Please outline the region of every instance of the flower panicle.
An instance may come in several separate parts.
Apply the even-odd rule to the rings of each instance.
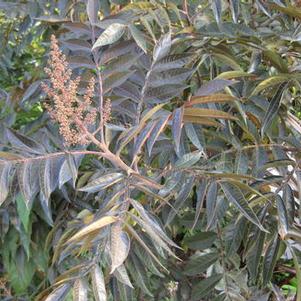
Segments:
[[[103,120],[104,124],[105,124],[111,120],[111,113],[112,109],[111,100],[109,99],[107,99],[104,104],[103,111]]]
[[[72,80],[72,72],[68,65],[66,58],[59,48],[57,39],[53,34],[51,37],[51,45],[50,58],[48,62],[49,67],[45,68],[45,72],[49,77],[50,85],[43,84],[42,88],[52,101],[52,104],[45,106],[49,113],[51,118],[59,123],[59,132],[63,137],[67,145],[84,144],[88,142],[83,132],[82,127],[83,126],[87,128],[92,125],[95,124],[97,115],[96,109],[92,108],[92,104],[94,93],[95,79],[92,77],[89,83],[85,94],[81,100],[78,94],[78,89],[80,81],[80,76]],[[80,121],[81,126],[77,125]]]

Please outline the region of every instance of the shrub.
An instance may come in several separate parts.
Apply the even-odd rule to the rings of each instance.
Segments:
[[[91,300],[281,300],[292,296],[301,301],[300,240],[300,142],[301,126],[299,118],[300,72],[300,9],[297,3],[285,6],[281,1],[268,2],[212,1],[105,1],[90,0],[75,2],[61,1],[30,3],[8,2],[0,3],[0,8],[12,15],[17,8],[21,13],[3,18],[2,37],[8,36],[6,59],[0,61],[5,71],[1,77],[1,130],[0,173],[1,259],[3,267],[3,298],[7,300],[18,297],[28,300]],[[35,62],[35,69],[27,62]]]

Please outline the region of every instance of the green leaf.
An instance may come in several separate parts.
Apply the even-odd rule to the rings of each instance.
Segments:
[[[180,142],[182,130],[183,122],[183,115],[184,111],[182,106],[174,111],[172,121],[172,133],[175,145],[176,152],[179,152]]]
[[[276,93],[269,103],[269,107],[268,107],[263,120],[262,123],[261,131],[261,135],[263,135],[270,126],[279,109],[281,104],[281,100],[284,92],[285,86],[286,88],[286,83],[284,83],[280,85]]]
[[[130,199],[131,203],[133,206],[137,211],[144,222],[148,225],[149,225],[152,230],[156,232],[156,234],[160,236],[160,238],[161,238],[169,244],[174,247],[179,248],[166,234],[153,216],[148,212],[147,212],[141,204],[133,199]]]
[[[179,159],[175,162],[175,168],[184,169],[192,166],[198,162],[203,155],[203,152],[201,151],[196,151],[194,152],[185,154]]]
[[[132,36],[135,41],[140,48],[146,53],[147,53],[148,46],[145,34],[137,28],[138,27],[134,25],[130,25],[129,28]]]
[[[223,275],[221,274],[215,274],[205,279],[200,281],[200,282],[193,286],[192,291],[192,296],[191,301],[197,301],[201,300],[211,292],[219,282],[222,279]]]
[[[137,286],[141,288],[144,293],[151,297],[153,296],[153,295],[149,289],[146,284],[148,279],[147,274],[145,268],[142,264],[138,259],[134,253],[132,253],[130,257],[132,259],[127,262],[127,266],[130,273],[134,282],[135,282]]]
[[[200,274],[204,272],[213,264],[217,261],[219,257],[218,253],[213,252],[208,254],[202,255],[198,255],[196,254],[190,257],[185,267],[184,268],[184,274],[190,276],[194,276]]]
[[[28,209],[32,209],[31,208],[35,195],[38,193],[39,189],[39,180],[38,167],[31,161],[27,161],[29,162],[24,162],[18,169],[17,176],[18,174],[18,182],[20,190],[25,202]]]
[[[98,38],[94,44],[92,48],[92,50],[103,46],[112,44],[119,40],[121,38],[125,31],[126,26],[122,24],[117,23],[113,23],[115,24],[112,24],[107,28],[105,30]]]
[[[271,280],[272,276],[277,260],[277,256],[280,245],[280,241],[278,237],[278,235],[275,235],[273,239],[270,242],[266,251],[263,264],[263,272],[262,270],[263,276],[263,286],[266,286],[269,282]]]
[[[236,23],[238,22],[239,12],[240,5],[240,1],[238,0],[230,0],[229,3],[230,1],[230,6],[233,22]]]
[[[30,209],[28,208],[27,207],[24,199],[21,194],[18,194],[16,198],[17,208],[18,214],[21,220],[23,225],[26,232],[28,232],[29,228],[29,223]]]
[[[147,143],[148,153],[150,157],[151,155],[152,149],[157,139],[161,133],[163,131],[169,120],[169,116],[171,115],[168,115],[164,118],[162,118],[155,122],[154,128],[153,128],[151,133],[149,139],[147,139]]]
[[[247,263],[248,269],[250,273],[250,277],[252,281],[258,281],[258,273],[260,262],[263,252],[264,245],[265,241],[266,233],[265,233],[261,231],[258,233],[257,231],[254,240],[255,238],[255,242],[254,244],[249,251],[246,258],[247,259]]]
[[[200,250],[206,249],[211,247],[217,238],[217,234],[215,232],[209,231],[207,232],[199,232],[189,237],[185,237],[184,242],[190,248],[195,250],[202,249]]]
[[[43,146],[32,139],[12,129],[7,128],[6,131],[7,137],[10,143],[14,146],[18,148],[27,152],[37,154],[41,154],[45,153],[45,150]]]
[[[289,242],[286,242],[286,246],[287,245],[289,249],[292,254],[293,258],[294,266],[296,270],[297,284],[297,292],[296,301],[301,301],[301,270],[300,265],[298,259],[294,250],[290,245]]]
[[[195,94],[197,96],[209,96],[210,98],[211,94],[213,94],[219,92],[227,87],[237,82],[232,80],[219,79],[215,79],[208,82],[207,82],[200,87]]]
[[[226,183],[222,182],[224,183],[220,183],[220,185],[224,192],[227,199],[234,204],[241,213],[250,221],[254,224],[258,226],[262,231],[266,231],[265,230],[258,219],[258,218],[249,205],[240,189],[237,187],[231,184]]]
[[[202,179],[198,187],[196,192],[197,196],[197,200],[196,205],[194,222],[192,228],[193,229],[194,229],[200,216],[203,206],[208,185],[206,179]]]
[[[285,204],[281,196],[277,194],[276,197],[276,199],[278,212],[279,221],[278,219],[279,230],[279,234],[282,239],[284,239],[286,236],[288,232],[289,227],[288,220],[287,210],[286,209]]]

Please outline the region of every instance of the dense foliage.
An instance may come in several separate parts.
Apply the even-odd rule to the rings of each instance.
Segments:
[[[301,9],[298,1],[195,1],[154,0],[150,1],[105,0],[0,1],[0,67],[0,220],[1,300],[98,300],[188,300],[192,301],[207,300],[301,300],[301,268],[300,228],[301,172],[300,168],[301,132],[300,112],[301,48]]]

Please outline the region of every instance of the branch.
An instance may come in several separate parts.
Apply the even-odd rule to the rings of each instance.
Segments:
[[[67,151],[54,153],[42,155],[34,157],[25,158],[21,157],[16,159],[6,159],[5,161],[0,159],[0,165],[2,165],[8,162],[10,162],[14,164],[31,162],[32,161],[45,160],[58,157],[61,156],[63,156],[67,154],[74,155],[92,155],[103,156],[103,153],[98,151],[89,151],[85,150],[83,151]]]
[[[118,167],[127,172],[127,174],[132,174],[137,172],[135,171],[124,162],[122,161],[120,157],[110,151],[108,147],[105,143],[100,141],[96,139],[94,135],[89,132],[88,130],[79,119],[76,119],[75,121],[81,130],[82,130],[83,134],[89,138],[91,142],[95,144],[102,152],[102,157],[103,157],[110,161],[114,166]]]

